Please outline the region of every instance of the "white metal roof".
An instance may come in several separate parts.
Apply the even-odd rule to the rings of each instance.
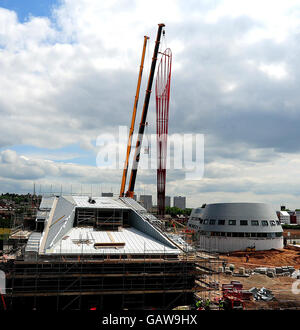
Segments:
[[[286,216],[290,217],[289,213],[286,211],[279,211],[281,216]]]
[[[144,212],[146,213],[147,211],[143,206],[133,199],[128,197],[121,197],[120,200],[121,200],[126,204],[133,208],[135,210],[139,212]]]
[[[43,196],[39,207],[40,210],[49,209],[51,209],[54,201],[55,200],[55,196]]]
[[[89,198],[90,197],[84,196],[72,196],[73,202],[77,207],[94,208],[112,208],[125,209],[129,209],[129,207],[124,204],[124,203],[120,201],[118,197],[115,198],[111,197],[92,197],[92,199],[96,202],[93,204],[88,202]]]
[[[148,235],[143,233],[135,228],[123,228],[122,231],[96,231],[91,227],[74,227],[58,242],[51,248],[46,250],[46,254],[123,254],[178,254],[180,251],[176,248],[171,248]],[[125,243],[124,248],[94,248],[94,243]]]

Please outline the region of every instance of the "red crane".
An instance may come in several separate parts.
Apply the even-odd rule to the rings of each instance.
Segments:
[[[158,69],[156,81],[156,121],[157,143],[157,197],[158,215],[165,215],[165,197],[166,175],[167,149],[168,126],[169,110],[170,88],[171,76],[172,56],[172,52],[168,47],[163,54],[162,52],[162,57]]]

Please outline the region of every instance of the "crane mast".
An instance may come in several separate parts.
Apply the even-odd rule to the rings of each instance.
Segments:
[[[138,135],[133,162],[128,189],[125,196],[133,198],[134,194],[134,190],[137,172],[143,138],[145,127],[151,92],[152,86],[155,70],[160,41],[162,30],[165,25],[162,23],[158,24],[158,28],[156,40],[152,60],[149,76],[145,97],[141,119],[139,127]]]
[[[142,54],[140,67],[137,85],[136,93],[134,103],[133,111],[130,130],[128,139],[126,155],[124,166],[122,179],[120,191],[120,197],[123,197],[124,195],[126,180],[128,168],[129,159],[131,150],[132,138],[133,135],[135,122],[138,103],[142,76],[144,64],[145,54],[146,50],[147,42],[149,38],[148,36],[144,36],[144,41]]]

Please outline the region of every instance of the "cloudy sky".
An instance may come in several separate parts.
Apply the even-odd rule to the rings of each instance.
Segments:
[[[80,192],[97,194],[101,191],[119,192],[122,170],[104,170],[96,166],[96,157],[101,151],[96,145],[97,135],[105,133],[114,133],[119,125],[128,126],[130,121],[144,34],[149,35],[150,41],[145,63],[144,80],[141,92],[137,123],[139,119],[158,23],[166,23],[166,35],[162,42],[162,50],[170,46],[173,56],[169,129],[171,134],[195,133],[205,135],[205,171],[202,180],[185,180],[185,170],[169,170],[167,178],[167,195],[186,195],[189,208],[211,202],[255,201],[272,203],[277,209],[281,203],[293,209],[300,206],[300,0],[248,0],[151,0],[100,0],[0,0],[0,192],[31,192],[35,181],[37,191],[47,192],[51,191]],[[156,173],[154,169],[139,171],[137,179],[136,192],[156,194]],[[155,130],[155,104],[153,96],[149,111],[149,133]]]

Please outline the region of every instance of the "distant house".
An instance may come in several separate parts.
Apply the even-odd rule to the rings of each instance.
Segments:
[[[300,210],[295,210],[296,219],[296,223],[299,224],[300,224]]]
[[[278,210],[277,215],[281,223],[288,224],[290,224],[291,220],[290,222],[290,214],[286,211],[279,211]]]

